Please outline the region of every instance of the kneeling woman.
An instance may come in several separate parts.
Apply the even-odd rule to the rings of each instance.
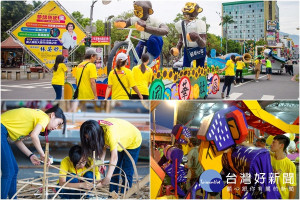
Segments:
[[[83,157],[82,152],[82,148],[78,145],[72,146],[69,152],[69,156],[65,157],[62,161],[60,167],[61,171],[58,173],[60,174],[59,181],[59,185],[61,186],[63,185],[73,177],[67,177],[65,176],[69,173],[70,174],[77,175],[80,177],[90,178],[86,181],[92,182],[93,178],[93,168],[87,171],[86,170],[93,165],[93,162],[91,158],[87,158]],[[88,189],[89,190],[93,188],[93,184],[79,180],[78,178],[73,178],[69,183],[64,186],[66,187],[79,188]],[[64,199],[79,199],[82,197],[79,195],[69,195],[66,193],[80,193],[80,191],[73,190],[67,189],[63,189],[59,192],[61,193],[65,193],[59,196]],[[95,174],[96,180],[100,181],[100,173],[97,166],[96,168],[95,166]]]
[[[108,169],[106,177],[98,184],[98,187],[109,184],[110,180],[113,183],[119,183],[119,176],[113,176],[113,174],[120,174],[120,169],[115,167],[115,165],[123,169],[126,174],[130,188],[132,184],[134,170],[130,159],[118,143],[119,143],[129,152],[135,163],[137,162],[140,149],[141,148],[142,138],[140,131],[133,125],[127,121],[121,119],[111,118],[106,119],[97,121],[93,120],[89,120],[85,122],[81,125],[80,132],[81,144],[83,149],[83,153],[85,157],[91,156],[93,151],[95,151],[97,157],[101,159],[103,163],[105,158],[106,152],[106,147],[110,148],[111,155],[110,160],[110,165]],[[110,192],[114,191],[118,193],[118,186],[111,184],[110,187]],[[125,181],[124,177],[122,175],[122,184],[124,185]],[[105,170],[104,166],[100,166],[100,171]],[[121,188],[121,192],[124,193],[124,188]]]
[[[16,183],[18,171],[18,166],[7,139],[8,137],[15,142],[16,146],[27,156],[34,165],[39,165],[40,163],[39,159],[25,146],[22,140],[30,137],[37,151],[40,155],[40,159],[44,161],[45,155],[40,143],[39,136],[43,131],[42,135],[47,134],[52,130],[57,129],[60,125],[64,124],[63,135],[65,131],[65,125],[66,121],[65,116],[62,110],[57,106],[51,108],[44,112],[38,109],[22,108],[10,110],[6,112],[1,115],[1,173],[2,171],[1,180],[1,199],[12,198],[16,191]]]

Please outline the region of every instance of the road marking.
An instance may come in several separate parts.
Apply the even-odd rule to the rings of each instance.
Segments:
[[[242,95],[244,94],[242,93],[233,93],[229,95],[231,97],[227,98],[225,99],[227,100],[234,100],[241,96]]]
[[[13,90],[5,89],[1,88],[1,92],[11,91]]]
[[[32,89],[36,87],[32,86],[25,86],[21,87],[21,85],[2,85],[2,87],[6,87],[17,88],[28,89]]]
[[[235,87],[239,87],[249,83],[252,82],[257,81],[255,80],[250,80],[252,81],[248,81],[240,84],[238,85],[233,86]],[[267,76],[268,75],[265,75],[260,77],[258,78],[260,79]]]
[[[24,84],[20,84],[26,86],[27,85],[40,84],[49,84],[49,82],[35,82],[37,83]]]
[[[50,88],[54,88],[52,87],[44,87],[43,88],[47,89]]]
[[[262,100],[273,100],[275,97],[276,96],[268,95],[263,95],[261,99]]]

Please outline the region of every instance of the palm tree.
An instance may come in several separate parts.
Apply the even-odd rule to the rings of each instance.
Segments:
[[[226,46],[226,55],[227,53],[227,44],[228,28],[228,24],[231,24],[236,22],[233,20],[233,16],[225,15],[226,16],[222,17],[222,20],[220,24],[218,25],[223,25],[221,26],[225,25],[225,30]]]

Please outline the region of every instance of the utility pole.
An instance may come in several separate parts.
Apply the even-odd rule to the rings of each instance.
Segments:
[[[93,14],[93,10],[94,4],[99,0],[93,0],[91,7],[90,14],[90,38],[92,35],[92,28]]]

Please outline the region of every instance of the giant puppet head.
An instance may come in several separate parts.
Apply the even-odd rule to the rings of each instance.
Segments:
[[[196,3],[188,2],[184,5],[186,6],[182,9],[183,14],[186,19],[195,19],[198,15],[198,14],[202,12],[204,10]]]
[[[143,20],[148,20],[146,19],[150,16],[148,15],[152,15],[154,11],[153,11],[151,2],[149,1],[134,1],[134,15],[139,18]]]

